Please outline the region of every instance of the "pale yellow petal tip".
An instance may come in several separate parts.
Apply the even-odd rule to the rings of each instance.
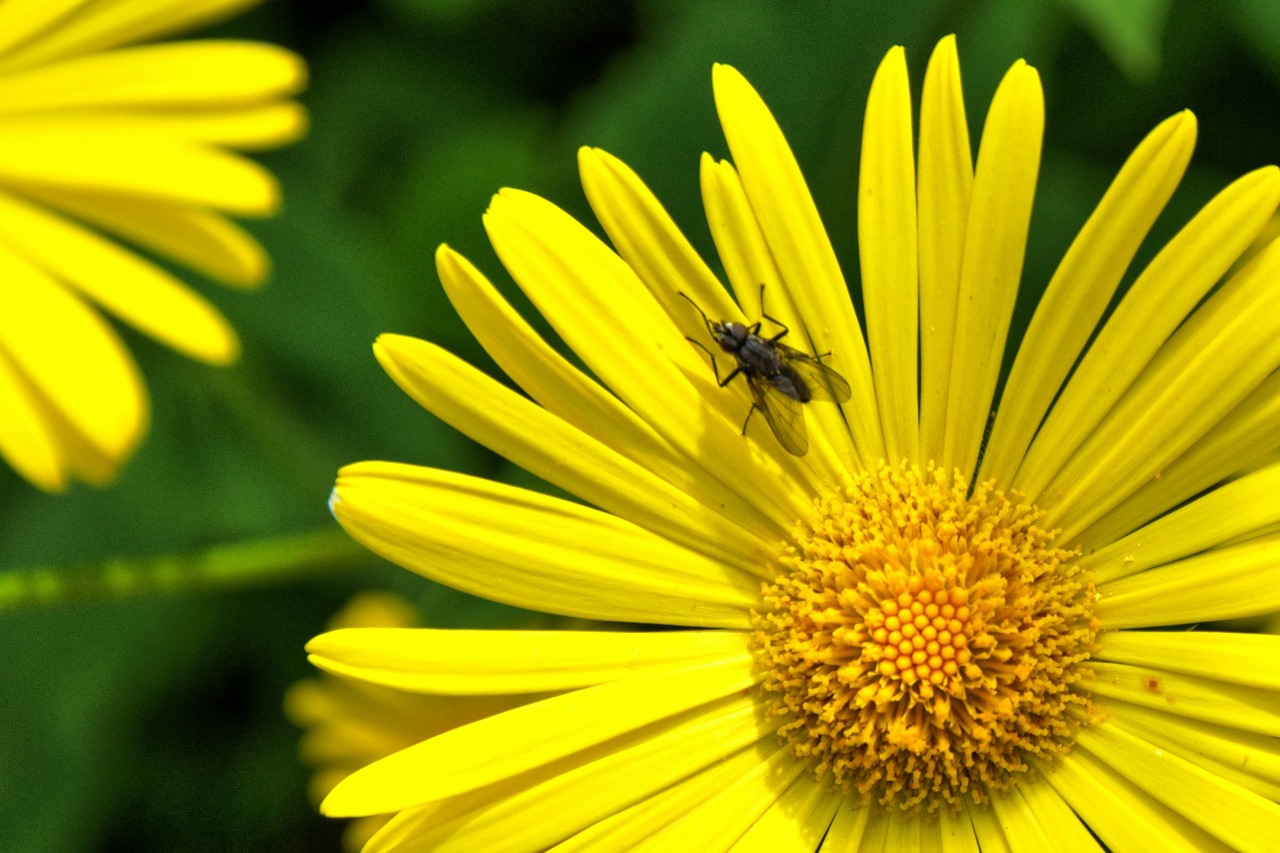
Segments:
[[[369,777],[367,771],[381,763],[377,761],[356,771],[343,779],[332,789],[319,806],[320,812],[325,816],[338,818],[349,817],[360,817],[387,813],[396,809],[387,809],[388,796],[384,790],[385,782],[378,783],[376,774],[372,784],[365,781]],[[392,794],[389,801],[396,802],[399,798]]]
[[[721,95],[729,95],[729,91],[721,91],[735,89],[739,90],[746,89],[754,93],[754,89],[746,79],[744,75],[733,66],[720,63],[714,63],[712,72],[713,91],[718,100]]]
[[[906,67],[906,60],[905,47],[902,45],[894,45],[889,49],[881,60],[880,67],[883,68],[891,62],[900,63],[904,70]]]
[[[442,273],[442,267],[456,265],[462,256],[457,251],[453,249],[446,243],[441,243],[437,248],[435,254],[435,260],[438,272]]]
[[[55,495],[65,493],[69,484],[67,472],[52,459],[35,459],[27,457],[14,458],[7,457],[14,470],[29,483],[44,492]]]
[[[198,338],[194,335],[182,344],[180,351],[189,357],[214,367],[229,367],[238,361],[242,351],[239,338],[234,329],[220,315],[216,315],[216,323]]]
[[[511,210],[513,205],[518,204],[528,193],[519,189],[508,187],[503,187],[493,194],[482,218],[487,226],[493,217],[506,215]]]
[[[291,51],[287,51],[290,64],[289,93],[296,94],[306,89],[309,84],[309,69],[306,61],[299,55]]]
[[[353,798],[347,794],[351,787],[345,783],[352,777],[348,777],[333,788],[320,804],[319,809],[322,815],[335,818],[358,817],[371,813],[358,808],[358,799],[353,803]]]
[[[584,146],[578,150],[579,171],[584,187],[593,180],[606,178],[609,172],[617,176],[620,172],[624,177],[633,177],[633,172],[621,159],[601,148]]]
[[[389,363],[395,363],[406,354],[407,349],[423,342],[419,339],[411,336],[395,333],[381,333],[376,339],[372,346],[375,357],[386,369]]]

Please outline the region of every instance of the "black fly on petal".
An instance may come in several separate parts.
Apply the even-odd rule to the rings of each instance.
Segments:
[[[678,293],[697,310],[710,334],[722,350],[734,356],[737,365],[721,380],[715,356],[704,344],[692,338],[687,339],[708,353],[719,387],[724,387],[741,374],[746,380],[754,401],[741,430],[744,436],[753,413],[760,410],[780,445],[793,455],[802,456],[809,450],[802,405],[813,400],[823,400],[839,403],[847,402],[851,396],[850,386],[841,375],[815,357],[780,342],[790,332],[787,327],[763,311],[763,285],[761,291],[762,320],[749,325],[733,321],[713,322],[685,292]],[[768,320],[782,330],[768,339],[760,334],[763,320]]]

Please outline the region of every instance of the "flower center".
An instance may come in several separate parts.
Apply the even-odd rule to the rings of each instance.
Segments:
[[[1053,534],[1034,526],[1041,512],[985,485],[972,494],[932,466],[925,472],[906,464],[860,475],[816,501],[813,516],[797,525],[782,558],[789,571],[764,588],[755,639],[774,713],[784,720],[778,731],[819,775],[884,806],[933,811],[944,803],[956,809],[966,797],[980,803],[1028,770],[1028,760],[1066,752],[1080,726],[1097,716],[1080,681],[1091,676],[1086,667],[1099,626],[1092,613],[1093,588],[1069,551],[1053,547]]]

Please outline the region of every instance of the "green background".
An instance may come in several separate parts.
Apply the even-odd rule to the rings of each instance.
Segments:
[[[1201,139],[1190,173],[1143,251],[1146,256],[1214,192],[1240,173],[1276,160],[1280,133],[1280,6],[1267,0],[1111,2],[1107,0],[913,0],[909,2],[736,2],[732,0],[532,3],[509,0],[380,0],[317,13],[310,2],[270,3],[207,34],[253,37],[288,45],[310,63],[312,131],[303,143],[261,157],[283,182],[286,207],[276,219],[248,224],[274,257],[274,275],[264,291],[244,295],[193,282],[221,306],[243,335],[244,356],[232,370],[209,369],[129,335],[152,392],[152,435],[112,488],[47,497],[0,469],[0,570],[92,567],[112,558],[192,552],[251,539],[335,528],[324,504],[336,471],[343,463],[378,458],[440,466],[526,484],[531,479],[420,410],[380,372],[369,345],[384,330],[426,337],[493,371],[444,298],[434,272],[433,252],[447,241],[512,292],[484,237],[479,216],[501,185],[532,189],[590,222],[574,170],[578,145],[598,145],[625,159],[653,188],[705,257],[713,257],[697,191],[699,153],[728,154],[715,122],[710,83],[712,62],[732,63],[745,73],[772,107],[805,170],[850,281],[856,281],[854,190],[862,108],[874,68],[891,44],[905,45],[917,94],[931,45],[946,33],[957,32],[974,139],[1003,70],[1021,56],[1040,69],[1047,97],[1046,144],[1014,339],[1062,253],[1132,146],[1159,120],[1186,106],[1198,113]],[[297,734],[280,711],[283,690],[309,672],[301,647],[355,591],[370,588],[398,590],[420,604],[430,624],[503,625],[513,613],[444,589],[366,556],[265,583],[0,610],[0,849],[16,851],[337,851],[340,825],[315,816],[296,757]]]

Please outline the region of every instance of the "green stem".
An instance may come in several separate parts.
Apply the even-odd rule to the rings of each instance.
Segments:
[[[371,554],[339,530],[325,530],[239,542],[196,552],[137,558],[115,558],[102,563],[64,567],[42,567],[0,571],[0,611],[81,601],[108,600],[145,595],[206,590],[224,590],[277,583],[310,576],[345,563],[364,562]]]

